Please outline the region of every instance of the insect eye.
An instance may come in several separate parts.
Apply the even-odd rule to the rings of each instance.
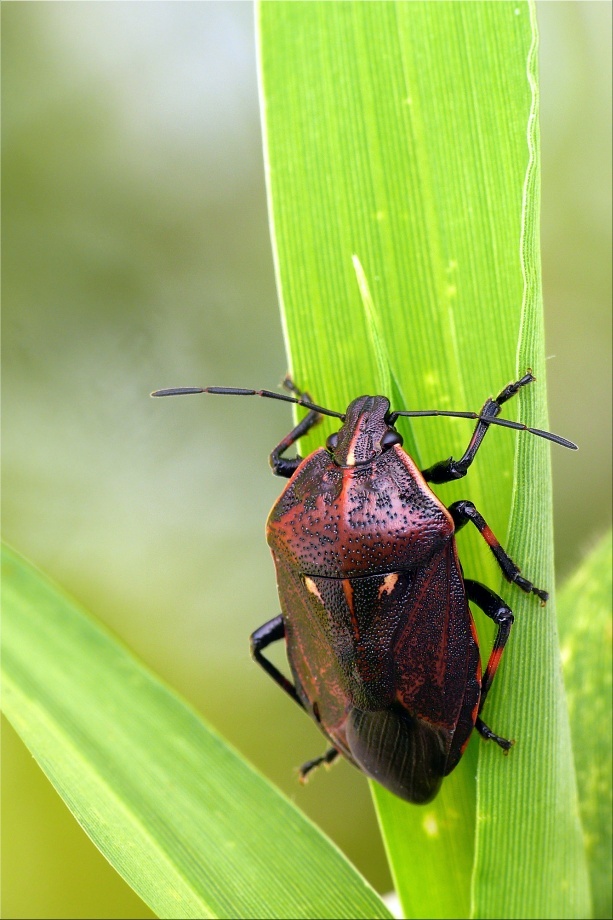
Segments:
[[[381,440],[381,449],[384,450],[388,449],[395,444],[402,446],[403,444],[403,439],[401,435],[395,431],[391,429],[386,431]]]
[[[330,452],[334,452],[338,445],[338,434],[339,433],[335,432],[328,437],[326,441],[326,447]]]

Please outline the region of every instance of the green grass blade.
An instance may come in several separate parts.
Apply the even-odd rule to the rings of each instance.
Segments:
[[[513,785],[510,789],[506,772],[500,769],[491,746],[482,750],[478,783],[476,854],[473,882],[473,915],[477,917],[587,917],[590,903],[585,853],[577,811],[576,780],[555,623],[555,596],[553,592],[545,614],[535,609],[533,597],[516,597],[505,591],[512,604],[518,621],[497,688],[496,730],[518,740],[512,754]],[[526,60],[526,78],[531,94],[527,123],[528,162],[523,186],[520,255],[524,282],[518,354],[518,367],[534,366],[538,378],[544,373],[545,361],[540,261],[540,157],[538,119],[537,35],[534,10],[531,6],[532,33]],[[554,586],[551,477],[549,448],[538,439],[518,438],[512,510],[507,549],[538,585]],[[527,424],[545,430],[548,426],[546,403],[535,398],[534,388],[526,393],[524,418]]]
[[[537,228],[539,206],[534,11],[528,3],[263,3],[259,7],[260,74],[273,246],[291,372],[321,404],[341,411],[355,395],[377,392],[382,361],[351,258],[358,257],[385,342],[390,372],[409,402],[392,408],[476,409],[514,377],[533,367],[539,382],[505,408],[505,414],[537,424],[547,417]],[[534,600],[505,585],[500,589],[518,616],[500,681],[489,698],[485,713],[495,730],[519,739],[509,758],[474,739],[462,762],[433,804],[420,808],[405,805],[376,787],[374,793],[391,866],[407,917],[467,916],[472,909],[476,916],[579,916],[588,906],[570,748],[557,744],[567,731],[557,662],[554,604],[543,612]],[[466,481],[439,488],[444,502],[470,497],[503,541],[513,512],[513,532],[506,541],[528,576],[553,590],[549,446],[528,436],[492,431]],[[406,443],[422,467],[464,450],[471,433],[468,422],[422,419],[405,426]],[[459,543],[466,574],[497,587],[501,577],[477,534],[461,533]],[[533,758],[548,765],[534,774],[549,782],[531,799]],[[475,845],[477,749],[481,749],[479,834]],[[334,424],[328,421],[308,438],[302,452],[320,444]],[[476,616],[485,649],[491,642],[491,624]],[[506,854],[507,836],[524,843],[521,853]],[[549,914],[530,913],[547,896]],[[525,866],[541,866],[543,852],[547,860],[541,877]],[[568,833],[561,842],[556,834],[561,821]],[[531,745],[537,727],[542,729],[537,746]],[[477,870],[471,894],[473,860]]]
[[[388,395],[392,405],[406,405],[406,399],[402,391],[402,387],[394,371],[384,336],[380,312],[374,303],[367,278],[358,257],[354,255],[352,259],[365,313],[365,318],[372,348],[376,358],[378,370],[377,378],[378,392]],[[417,450],[410,432],[411,436],[406,448],[410,453],[415,454]]]
[[[377,377],[378,391],[382,393],[391,394],[392,381],[391,372],[391,363],[385,342],[379,311],[375,307],[367,278],[358,256],[354,255],[352,260],[365,314],[365,318],[370,338],[372,350],[376,357],[378,373]]]
[[[597,544],[559,594],[558,612],[564,679],[569,709],[571,732],[576,764],[580,811],[585,837],[591,885],[594,917],[605,920],[613,915],[611,854],[612,850],[612,731],[611,708],[612,671],[611,648],[611,574],[612,536],[610,532]]]
[[[117,870],[160,917],[179,918],[390,917],[379,898],[336,849],[292,804],[285,799],[108,633],[16,554],[5,550],[3,560],[3,710],[84,829]]]

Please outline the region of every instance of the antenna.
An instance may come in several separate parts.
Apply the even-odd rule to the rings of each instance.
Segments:
[[[302,397],[297,398],[273,391],[236,388],[214,387],[201,388],[197,387],[183,387],[157,390],[151,393],[151,397],[158,397],[197,394],[204,393],[216,395],[255,396],[274,399],[297,404],[317,413],[338,418],[344,421],[345,415],[312,403]]]
[[[273,391],[237,388],[215,387],[183,387],[157,390],[151,393],[151,397],[158,397],[200,394],[246,396],[255,396],[274,399],[299,405],[309,410],[345,421],[345,415],[315,404],[301,397],[297,398]],[[439,416],[471,419],[516,430],[526,431],[572,450],[579,449],[573,442],[555,434],[540,429],[529,427],[521,423],[489,416],[484,416],[474,412],[461,412],[441,410],[416,410],[414,411],[394,411],[389,413],[388,420],[389,424],[393,425],[398,417],[428,417]]]
[[[527,431],[539,437],[549,440],[569,449],[578,450],[578,446],[571,441],[550,432],[530,427],[518,422],[486,416],[473,412],[461,412],[438,410],[398,411],[390,413],[389,421],[393,424],[397,417],[427,417],[438,416],[464,418],[476,420],[517,430]]]

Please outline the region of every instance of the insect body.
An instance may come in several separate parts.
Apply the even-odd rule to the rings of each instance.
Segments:
[[[480,414],[460,413],[478,420],[465,454],[457,461],[450,458],[421,472],[402,447],[402,439],[393,425],[399,415],[456,414],[392,412],[385,396],[362,396],[352,402],[343,416],[314,405],[290,383],[298,399],[268,392],[216,388],[162,391],[153,395],[204,392],[270,396],[305,404],[311,411],[270,454],[273,472],[291,480],[269,514],[266,533],[276,567],[281,613],[251,635],[253,657],[316,722],[332,746],[326,754],[302,766],[302,778],[321,763],[331,763],[339,754],[403,799],[416,803],[428,803],[460,759],[473,729],[507,750],[512,743],[494,733],[480,717],[514,618],[508,606],[486,586],[463,577],[454,534],[470,520],[488,543],[506,578],[545,602],[548,595],[523,577],[471,502],[459,501],[446,508],[429,488],[428,482],[441,483],[464,477],[491,423],[522,427],[496,418],[502,404],[535,378],[529,373],[486,402]],[[342,428],[306,459],[283,457],[286,450],[320,420],[322,413],[341,417]],[[468,602],[476,603],[495,623],[498,630],[486,669],[482,676],[477,636]],[[270,643],[285,637],[293,684],[262,653]],[[571,448],[575,445],[547,432],[527,429]]]

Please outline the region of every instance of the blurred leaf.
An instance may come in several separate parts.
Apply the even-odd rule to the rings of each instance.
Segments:
[[[410,401],[392,408],[478,409],[485,399],[531,367],[539,381],[504,409],[532,426],[547,427],[538,226],[540,200],[534,8],[526,3],[274,3],[259,6],[260,71],[272,237],[291,374],[321,404],[340,411],[359,394],[376,391],[389,359],[389,376]],[[406,805],[376,786],[374,792],[393,874],[407,917],[459,917],[474,916],[586,916],[588,901],[585,861],[577,816],[573,765],[559,669],[553,601],[545,609],[505,583],[500,590],[517,615],[517,625],[484,715],[497,732],[518,739],[510,757],[476,739],[434,803],[421,808]],[[536,584],[553,588],[549,446],[535,438],[498,431],[489,435],[467,480],[439,488],[444,502],[470,497],[503,542],[513,510],[506,546]],[[421,467],[465,450],[471,426],[461,421],[415,420],[404,438]],[[466,574],[497,587],[501,576],[476,533],[461,533],[459,543]],[[303,453],[321,443],[333,424],[329,421],[307,438]],[[476,615],[484,649],[490,648],[491,625]],[[475,775],[479,748],[479,806],[475,811]],[[379,327],[390,359],[381,353]],[[356,280],[354,255],[363,269]]]
[[[86,832],[129,884],[160,917],[278,917],[390,917],[382,902],[339,852],[301,813],[236,754],[181,700],[150,673],[119,642],[17,555],[3,551],[3,710]]]
[[[595,918],[609,918],[613,915],[611,854],[612,848],[612,730],[611,707],[612,671],[611,644],[612,536],[610,531],[592,551],[560,592],[558,612],[564,680],[569,711],[581,815],[585,839]]]

